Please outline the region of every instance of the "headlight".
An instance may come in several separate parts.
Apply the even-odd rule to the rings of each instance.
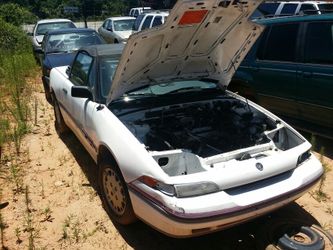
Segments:
[[[175,196],[181,198],[196,196],[198,196],[215,192],[219,191],[219,189],[218,185],[212,182],[200,182],[196,183],[180,184],[176,184],[174,185],[170,184],[166,184],[162,182],[158,181],[151,177],[147,176],[143,176],[139,178],[139,181],[154,189],[158,190],[163,193],[170,196]]]
[[[219,187],[215,183],[211,182],[198,182],[200,183],[180,184],[175,185],[176,196],[179,197],[186,197],[197,196],[211,193],[219,191]]]

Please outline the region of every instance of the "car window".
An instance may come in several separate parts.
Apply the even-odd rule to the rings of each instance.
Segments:
[[[114,31],[128,31],[133,29],[133,24],[134,26],[135,19],[128,19],[126,20],[120,20],[114,21]]]
[[[298,6],[298,4],[284,4],[283,8],[282,9],[280,14],[283,15],[291,15],[295,14],[295,12]]]
[[[133,30],[138,31],[141,23],[145,15],[139,15],[136,19],[134,23]]]
[[[273,26],[269,29],[266,30],[262,40],[260,44],[259,49],[257,55],[258,59],[266,60],[279,61],[295,61],[296,43],[298,32],[299,24],[283,24],[281,25],[277,25]]]
[[[274,16],[274,14],[275,14],[278,7],[279,7],[280,3],[264,3],[260,5],[257,10],[263,15],[266,16]]]
[[[144,21],[144,22],[141,29],[142,30],[149,28],[150,28],[150,25],[153,18],[153,16],[149,15],[148,15]]]
[[[45,52],[48,53],[56,53],[71,52],[77,50],[81,47],[91,45],[100,44],[104,43],[96,31],[88,31],[86,32],[78,32],[58,34],[53,34],[48,36],[47,44],[45,46]]]
[[[155,16],[154,21],[153,19],[152,27],[154,27],[162,24],[162,16]]]
[[[76,28],[76,26],[71,22],[58,22],[56,23],[47,23],[39,24],[37,27],[36,31],[36,35],[45,35],[47,31],[59,29],[72,28]]]
[[[309,23],[307,27],[306,37],[305,42],[305,59],[304,57],[306,63],[325,64],[333,64],[333,22],[319,22],[317,23]]]
[[[101,59],[99,64],[100,66],[100,79],[101,95],[104,100],[106,99],[108,95],[111,88],[113,77],[117,67],[119,60],[112,58],[111,58],[106,57]]]
[[[102,27],[106,29],[107,27],[108,20],[105,20],[102,26]]]
[[[316,10],[316,8],[314,4],[302,4],[300,9],[300,13],[302,10],[303,12],[308,10],[313,11],[311,10]]]
[[[70,79],[74,85],[81,86],[88,86],[88,77],[91,66],[92,66],[93,58],[87,54],[83,52],[78,54],[73,64],[71,73],[70,78]]]
[[[327,13],[332,13],[333,8],[333,4],[318,4],[318,7],[322,14]]]

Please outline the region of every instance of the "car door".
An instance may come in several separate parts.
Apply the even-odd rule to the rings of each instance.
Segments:
[[[303,50],[303,59],[298,71],[299,91],[298,89],[297,99],[300,104],[300,115],[302,119],[313,123],[332,128],[333,126],[333,54],[333,21],[318,21],[306,23],[304,29],[305,30],[303,38],[304,43]]]
[[[97,105],[94,101],[87,98],[76,98],[69,95],[70,101],[70,112],[73,120],[75,124],[75,129],[73,130],[81,142],[90,154],[93,155],[95,151],[94,143],[93,145],[91,138],[86,130],[86,124],[89,119],[91,122],[91,110]],[[77,56],[72,68],[70,76],[70,80],[73,86],[82,86],[87,87],[93,94],[94,92],[95,81],[93,77],[95,76],[94,69],[94,58],[82,50]]]
[[[110,41],[110,31],[108,29],[110,21],[111,22],[110,20],[106,20],[103,24],[100,30],[100,33],[102,37],[103,37],[105,41],[109,43]]]
[[[292,117],[297,115],[298,109],[295,100],[295,96],[297,92],[297,81],[296,77],[297,67],[297,48],[299,28],[299,24],[292,23],[288,24],[277,24],[267,28],[261,40],[258,48],[255,62],[249,66],[249,70],[253,78],[252,86],[256,94],[256,99],[259,104],[276,113],[277,113]]]

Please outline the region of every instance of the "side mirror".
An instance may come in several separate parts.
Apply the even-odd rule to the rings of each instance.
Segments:
[[[112,27],[108,27],[107,29],[108,31],[113,32],[113,31]]]
[[[67,77],[68,75],[69,77],[71,70],[71,66],[68,66],[66,70]]]
[[[71,95],[72,97],[83,98],[88,98],[90,100],[94,99],[93,98],[92,94],[88,88],[89,87],[83,86],[72,86],[71,91]]]

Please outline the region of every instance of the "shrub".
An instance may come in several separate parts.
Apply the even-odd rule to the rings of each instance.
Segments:
[[[37,19],[32,13],[25,8],[13,3],[6,3],[8,4],[4,4],[0,5],[0,16],[3,20],[16,26],[20,26],[24,23],[35,23]]]
[[[11,53],[9,54],[15,53],[19,53],[27,51],[32,48],[31,47],[31,43],[26,35],[22,29],[6,22],[4,20],[0,19],[0,49],[1,53]]]

